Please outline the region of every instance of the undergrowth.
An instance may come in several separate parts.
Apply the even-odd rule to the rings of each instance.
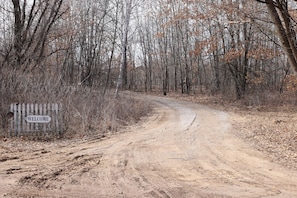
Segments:
[[[124,126],[138,121],[150,111],[150,106],[147,101],[127,95],[123,92],[118,99],[114,99],[114,93],[111,89],[109,92],[103,93],[102,89],[98,88],[85,87],[80,85],[68,85],[60,78],[55,76],[27,74],[22,72],[14,71],[6,71],[2,70],[0,77],[0,137],[7,137],[9,127],[7,114],[10,110],[8,106],[12,103],[50,103],[55,102],[62,104],[63,122],[64,129],[63,138],[68,138],[90,136],[104,136],[104,134],[117,131]]]

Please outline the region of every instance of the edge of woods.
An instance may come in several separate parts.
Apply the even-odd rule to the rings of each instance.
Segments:
[[[63,85],[60,80],[59,83],[55,78],[51,79],[44,79],[42,76],[34,78],[24,75],[20,75],[16,78],[8,75],[5,79],[1,79],[2,82],[0,86],[0,138],[5,141],[28,140],[33,140],[39,142],[53,142],[59,140],[72,140],[76,139],[80,140],[88,138],[102,138],[108,135],[116,132],[120,129],[131,124],[139,121],[145,116],[149,114],[152,110],[150,103],[143,98],[129,92],[122,92],[118,98],[114,98],[114,90],[103,90],[80,85],[74,86]],[[21,135],[16,137],[9,136],[9,125],[11,117],[8,116],[11,102],[20,104],[25,103],[41,104],[53,102],[62,104],[62,115],[63,133],[58,137],[49,135],[39,137],[25,136]]]

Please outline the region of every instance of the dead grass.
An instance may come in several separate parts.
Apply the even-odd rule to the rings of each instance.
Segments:
[[[79,136],[104,136],[108,133],[112,133],[118,131],[123,127],[133,123],[137,122],[151,111],[150,103],[140,98],[136,99],[136,98],[132,96],[127,96],[124,92],[118,99],[114,99],[113,92],[103,97],[98,96],[98,92],[92,91],[86,96],[82,97],[81,94],[76,94],[71,100],[67,115],[69,124],[68,125],[69,127],[67,131],[66,137]]]
[[[56,102],[62,104],[63,121],[64,129],[63,138],[70,138],[92,136],[100,137],[113,132],[117,131],[122,127],[138,121],[142,117],[149,113],[151,108],[148,102],[140,98],[137,99],[130,94],[121,94],[120,99],[114,99],[114,93],[111,89],[109,93],[103,94],[102,89],[79,86],[70,86],[64,83],[60,77],[52,76],[47,76],[27,74],[16,71],[6,71],[0,74],[0,120],[1,124],[0,131],[0,137],[7,136],[7,115],[10,103],[49,103]]]

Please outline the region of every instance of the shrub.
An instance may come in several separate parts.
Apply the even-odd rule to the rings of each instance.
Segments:
[[[7,122],[7,115],[10,103],[42,103],[57,102],[63,104],[63,113],[65,129],[64,138],[100,135],[101,136],[110,131],[115,131],[131,122],[137,122],[141,117],[146,115],[150,111],[149,103],[133,97],[129,97],[124,94],[118,99],[114,99],[114,95],[112,92],[105,94],[99,89],[84,87],[79,85],[73,86],[66,85],[61,78],[53,76],[19,72],[19,71],[1,71],[0,78],[0,116],[1,126],[0,128],[2,136],[6,136]]]

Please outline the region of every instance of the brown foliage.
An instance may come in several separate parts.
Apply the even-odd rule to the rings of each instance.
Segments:
[[[248,55],[249,58],[252,58],[258,60],[264,60],[271,59],[275,58],[275,57],[280,55],[280,52],[276,52],[274,49],[270,49],[263,47],[257,47],[259,48],[249,50]]]
[[[285,81],[287,90],[292,92],[296,92],[297,90],[297,77],[294,75],[290,75],[286,77]]]

